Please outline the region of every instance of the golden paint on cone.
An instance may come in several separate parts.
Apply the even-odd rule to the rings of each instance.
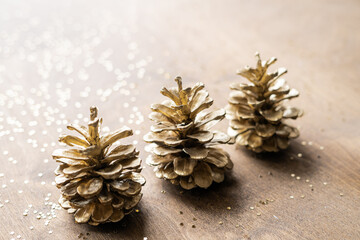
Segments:
[[[192,88],[182,88],[182,80],[179,76],[174,80],[178,83],[178,88],[162,88],[161,93],[172,100],[165,100],[162,104],[154,104],[151,106],[152,112],[148,117],[157,123],[151,127],[151,131],[144,136],[144,140],[152,145],[151,152],[153,153],[147,157],[147,164],[155,166],[154,170],[157,177],[169,180],[174,184],[179,185],[185,189],[191,189],[195,187],[207,188],[214,182],[222,182],[224,178],[225,169],[231,169],[233,165],[228,154],[222,150],[213,146],[230,142],[230,137],[224,133],[208,130],[214,125],[225,117],[225,109],[213,111],[203,111],[211,106],[213,102],[208,93],[204,88],[204,84],[200,83],[195,84]]]
[[[288,147],[290,139],[295,138],[299,136],[299,131],[294,127],[288,125],[282,120],[289,119],[295,119],[302,115],[302,111],[296,108],[282,106],[284,100],[290,99],[298,96],[299,92],[295,89],[291,89],[281,77],[288,70],[281,68],[273,73],[267,73],[268,67],[276,61],[276,58],[272,58],[267,61],[262,61],[259,54],[255,54],[258,60],[256,68],[244,67],[238,74],[252,82],[247,84],[241,83],[230,84],[231,91],[227,108],[227,117],[230,121],[229,125],[228,134],[233,137],[237,145],[242,145],[255,152],[277,152]]]
[[[132,135],[132,130],[126,127],[111,133],[100,136],[100,126],[103,120],[97,117],[98,108],[94,107],[90,107],[90,120],[88,127],[75,125],[69,125],[67,129],[76,131],[83,136],[79,137],[68,135],[59,137],[59,141],[73,147],[69,149],[58,149],[53,152],[53,159],[60,163],[58,167],[55,171],[56,177],[55,181],[62,194],[59,200],[60,205],[70,213],[74,213],[76,223],[88,223],[92,225],[97,225],[101,223],[120,221],[124,216],[132,211],[141,198],[141,188],[145,183],[145,178],[138,172],[141,172],[141,161],[138,157],[138,152],[133,145],[125,145],[117,144],[113,146],[114,143],[123,138]]]

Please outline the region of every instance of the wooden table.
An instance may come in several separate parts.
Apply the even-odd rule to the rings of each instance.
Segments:
[[[0,213],[0,239],[144,239],[289,239],[360,239],[360,103],[360,67],[360,2],[355,0],[283,1],[89,1],[16,1],[6,0],[1,2],[0,15]],[[254,54],[258,50],[265,59],[275,55],[279,59],[276,67],[286,67],[289,71],[286,77],[290,85],[301,92],[301,96],[290,104],[304,109],[306,115],[292,123],[301,128],[301,136],[293,142],[288,150],[278,154],[256,154],[230,145],[224,146],[236,165],[224,183],[215,185],[206,190],[198,189],[181,193],[181,189],[155,177],[151,167],[144,165],[143,174],[147,179],[138,213],[134,212],[119,223],[95,227],[75,224],[72,216],[57,206],[59,191],[53,184],[56,164],[51,158],[52,151],[59,147],[56,140],[68,123],[77,120],[83,123],[89,112],[89,106],[97,105],[106,126],[113,130],[127,124],[136,131],[130,141],[136,141],[142,159],[146,158],[142,136],[149,131],[151,123],[147,118],[150,103],[161,102],[164,98],[159,92],[162,86],[174,86],[173,77],[181,75],[186,86],[202,80],[215,101],[213,109],[226,106],[230,82],[245,81],[234,73],[243,66],[255,64]],[[225,132],[228,124],[225,120],[214,128]],[[270,200],[267,205],[260,202]]]

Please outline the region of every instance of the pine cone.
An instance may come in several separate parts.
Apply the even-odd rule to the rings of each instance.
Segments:
[[[194,87],[183,89],[181,77],[175,79],[179,88],[162,89],[161,93],[173,101],[167,100],[160,104],[153,104],[151,108],[153,112],[149,115],[150,119],[157,123],[151,127],[151,132],[144,136],[145,141],[151,143],[151,148],[152,154],[147,157],[147,164],[155,166],[154,170],[158,178],[162,178],[170,180],[173,184],[180,185],[185,189],[191,189],[197,186],[204,188],[208,188],[214,181],[219,183],[223,181],[225,168],[230,169],[234,166],[228,154],[220,148],[215,148],[214,145],[221,143],[227,143],[231,139],[226,134],[215,131],[209,131],[210,128],[225,117],[225,110],[223,109],[211,112],[203,112],[203,110],[208,108],[213,104],[213,100],[209,96],[208,92],[204,88],[204,83],[197,83]]]
[[[97,225],[101,223],[120,221],[125,215],[130,213],[140,200],[142,196],[140,192],[146,180],[140,175],[141,169],[141,159],[137,157],[139,153],[133,145],[121,145],[111,146],[118,140],[132,135],[132,130],[126,127],[100,137],[100,126],[102,122],[102,118],[97,117],[98,108],[94,107],[90,107],[90,120],[88,127],[75,125],[69,125],[67,129],[77,131],[83,137],[78,137],[69,135],[61,136],[58,141],[64,143],[74,148],[68,149],[58,149],[53,152],[53,159],[60,163],[58,167],[55,171],[56,176],[55,181],[62,194],[59,200],[60,205],[70,213],[74,213],[76,223],[88,223],[92,225]]]
[[[293,98],[299,95],[298,91],[289,87],[281,76],[288,71],[282,67],[273,73],[267,73],[267,70],[270,65],[276,62],[277,58],[272,58],[267,61],[261,61],[259,53],[255,55],[258,59],[256,68],[247,67],[238,73],[240,75],[248,79],[251,83],[247,84],[237,83],[229,85],[232,90],[229,99],[229,103],[227,107],[227,118],[230,119],[230,126],[227,133],[231,136],[235,138],[236,144],[245,146],[253,151],[258,152],[266,151],[269,152],[277,152],[288,147],[290,139],[298,137],[299,133],[298,129],[284,123],[282,119],[295,119],[302,115],[302,111],[296,108],[283,106],[282,101]]]

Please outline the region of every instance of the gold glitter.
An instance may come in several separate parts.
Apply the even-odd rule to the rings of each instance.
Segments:
[[[231,207],[229,206],[228,205],[227,210],[231,210]]]
[[[261,216],[261,213],[257,213],[257,216]]]
[[[219,225],[223,225],[223,222],[221,221],[219,221]]]

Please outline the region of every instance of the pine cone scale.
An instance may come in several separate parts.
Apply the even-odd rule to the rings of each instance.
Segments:
[[[94,204],[89,204],[91,205],[88,205],[83,208],[78,209],[75,214],[75,221],[79,223],[85,223],[89,221],[94,210],[95,206]]]
[[[89,159],[89,157],[82,155],[80,149],[56,149],[53,153],[53,157],[56,161],[59,158],[65,158],[75,160],[81,160],[88,161]]]
[[[94,171],[94,173],[100,176],[105,179],[114,179],[119,177],[123,168],[123,167],[120,163],[116,162],[110,166],[99,170],[100,171]]]
[[[113,207],[109,204],[95,204],[95,207],[92,213],[91,220],[96,223],[101,223],[105,222],[110,218],[113,213]]]
[[[86,140],[75,136],[62,136],[59,138],[59,142],[63,142],[64,143],[71,146],[76,146],[84,148],[89,147],[90,145]]]
[[[188,134],[187,137],[189,137],[189,138],[198,140],[201,143],[205,143],[209,142],[213,139],[214,135],[212,132],[208,131],[201,131],[201,130],[193,134]]]
[[[146,162],[148,165],[152,165],[155,166],[160,164],[167,163],[173,161],[173,159],[177,156],[167,155],[162,157],[155,154],[153,155],[149,155],[146,160]]]
[[[104,148],[108,146],[121,139],[132,135],[133,134],[131,129],[127,128],[128,127],[124,127],[121,129],[116,131],[116,132],[106,135],[100,139],[100,144],[101,148]]]
[[[180,178],[180,182],[178,183],[182,186],[181,187],[187,190],[189,190],[195,187],[196,187],[196,185],[193,179],[191,178],[193,177],[186,178],[182,178],[184,177]]]
[[[270,137],[275,134],[276,130],[276,127],[270,124],[256,124],[255,129],[257,135],[261,137]]]
[[[113,213],[109,219],[112,222],[117,222],[121,220],[124,216],[125,215],[124,212],[117,209],[115,209],[114,208]]]
[[[213,179],[212,177],[212,173],[211,169],[208,164],[207,164],[203,162],[199,162],[197,166],[194,170],[194,180],[196,185],[203,188],[208,188],[212,183]]]
[[[197,164],[197,162],[195,159],[187,158],[178,157],[174,158],[174,171],[177,175],[182,176],[186,176],[191,175],[192,171],[193,173],[194,168]]]

